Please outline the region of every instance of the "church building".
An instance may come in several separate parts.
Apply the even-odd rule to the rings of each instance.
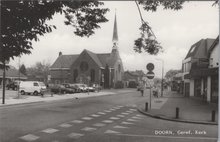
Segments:
[[[119,54],[118,45],[118,36],[117,27],[116,14],[114,23],[113,34],[112,43],[113,43],[112,47],[112,51],[109,53],[94,53],[91,51],[84,49],[80,54],[64,55],[60,52],[58,57],[55,62],[54,62],[50,68],[50,75],[48,79],[50,83],[58,84],[63,83],[75,83],[94,84],[98,84],[104,87],[105,88],[110,88],[114,87],[116,82],[121,81],[122,81],[124,71],[122,61]]]

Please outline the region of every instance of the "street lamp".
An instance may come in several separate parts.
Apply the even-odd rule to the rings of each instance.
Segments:
[[[156,58],[156,60],[158,60],[162,62],[162,75],[161,88],[161,97],[163,97],[163,83],[164,69],[164,61],[165,60],[161,59]]]

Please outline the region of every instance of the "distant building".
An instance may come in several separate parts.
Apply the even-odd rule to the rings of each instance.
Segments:
[[[192,45],[186,57],[183,61],[183,66],[184,84],[184,88],[183,93],[184,91],[185,96],[193,96],[201,98],[209,102],[217,102],[218,94],[218,71],[219,65],[218,61],[219,55],[218,51],[219,45],[219,39],[217,38],[215,39],[203,39]]]
[[[113,40],[112,38],[113,45],[111,53],[94,53],[88,50],[83,50],[80,54],[70,55],[62,55],[62,52],[59,53],[59,56],[50,68],[50,75],[49,79],[51,83],[59,84],[62,83],[68,83],[66,82],[72,83],[99,84],[105,88],[115,87],[114,86],[118,81],[122,81],[122,77],[124,72],[122,61],[119,54],[118,45],[118,40],[117,25],[116,16],[115,14],[115,19],[113,31]]]
[[[27,80],[27,78],[24,74],[20,73],[17,69],[12,66],[9,66],[8,70],[7,68],[5,73],[6,75],[6,84],[10,83],[11,81],[20,80]],[[2,88],[3,76],[3,71],[4,70],[0,69],[0,85]]]
[[[126,82],[126,86],[132,88],[133,88],[135,84],[137,85],[140,80],[142,80],[145,75],[143,71],[141,70],[137,70],[135,71],[125,71],[124,74],[124,81]]]

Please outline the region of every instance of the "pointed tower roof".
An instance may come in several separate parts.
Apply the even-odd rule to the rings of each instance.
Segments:
[[[113,38],[112,39],[113,43],[118,42],[118,38],[117,25],[116,12],[115,13],[115,18],[113,32]]]

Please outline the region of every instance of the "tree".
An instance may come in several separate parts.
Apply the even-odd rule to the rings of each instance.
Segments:
[[[171,0],[139,0],[137,1],[135,0],[140,16],[141,20],[140,35],[142,37],[140,37],[134,41],[134,48],[135,52],[141,53],[142,51],[143,50],[148,53],[154,55],[158,54],[159,51],[162,51],[162,47],[159,42],[158,42],[154,33],[148,22],[145,21],[142,16],[142,15],[139,4],[140,5],[144,7],[142,8],[147,11],[150,11],[155,12],[159,6],[163,6],[165,10],[166,9],[178,10],[182,8],[182,4],[185,2],[182,0],[183,1]]]
[[[181,72],[181,70],[174,70],[172,69],[170,70],[166,73],[165,78],[170,79],[176,75],[177,74]]]
[[[47,81],[47,78],[49,74],[49,69],[51,65],[49,62],[43,61],[41,62],[37,62],[34,66],[27,68],[27,75],[32,78],[35,79],[37,79],[37,77],[41,77],[39,78],[43,79],[43,81]]]
[[[66,1],[44,0],[31,0],[27,1],[23,0],[19,0],[15,1],[1,1],[1,37],[0,60],[3,64],[4,62],[22,54],[30,54],[32,48],[32,40],[38,41],[38,37],[48,33],[52,32],[52,29],[56,29],[56,25],[50,25],[46,24],[46,21],[51,20],[54,14],[59,13],[64,14],[66,18],[65,24],[73,26],[75,30],[74,34],[78,36],[89,36],[93,34],[95,29],[100,28],[99,23],[107,22],[108,21],[104,16],[109,9],[103,8],[98,8],[104,3],[96,1],[72,1],[74,0]]]
[[[24,64],[22,64],[19,70],[22,74],[27,75],[26,68]]]

